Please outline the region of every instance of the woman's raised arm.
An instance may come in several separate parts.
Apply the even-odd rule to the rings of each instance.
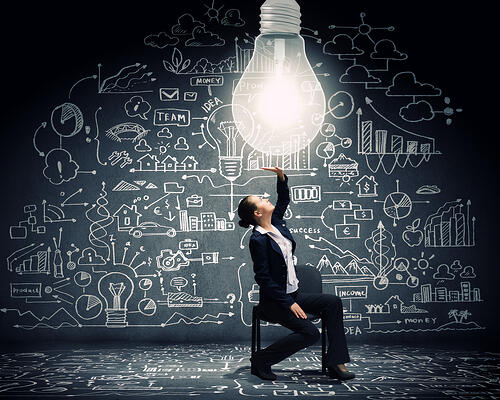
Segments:
[[[273,168],[262,168],[262,169],[274,172],[278,175],[277,186],[277,192],[278,196],[273,215],[277,216],[279,219],[283,219],[283,217],[290,202],[289,190],[287,185],[288,177],[284,174],[283,170],[276,166]]]

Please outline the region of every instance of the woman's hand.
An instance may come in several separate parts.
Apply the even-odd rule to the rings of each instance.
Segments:
[[[284,181],[285,179],[284,173],[282,169],[281,169],[277,166],[271,168],[267,167],[262,167],[261,169],[269,171],[271,171],[277,174],[280,180]]]
[[[297,303],[293,303],[290,307],[290,309],[294,314],[297,318],[307,319],[307,315]]]

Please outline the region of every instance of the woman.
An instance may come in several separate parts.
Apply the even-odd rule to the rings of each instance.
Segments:
[[[287,183],[288,178],[280,168],[261,168],[277,174],[277,187],[278,199],[275,207],[266,199],[253,195],[245,197],[240,203],[238,209],[239,225],[246,228],[253,224],[254,228],[249,244],[256,281],[260,288],[260,307],[267,320],[278,323],[294,332],[265,348],[258,351],[251,357],[251,373],[263,379],[273,380],[277,377],[271,370],[271,366],[287,358],[298,351],[315,343],[320,337],[319,331],[307,317],[306,312],[317,314],[323,309],[326,313],[326,322],[329,345],[327,356],[328,373],[330,377],[345,380],[354,378],[355,374],[346,370],[344,363],[350,362],[344,330],[342,301],[338,296],[327,294],[301,293],[292,258],[296,244],[283,218],[290,200]]]

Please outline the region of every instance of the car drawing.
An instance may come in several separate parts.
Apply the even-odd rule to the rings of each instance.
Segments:
[[[174,237],[176,234],[175,228],[171,227],[163,226],[155,222],[144,222],[133,228],[129,230],[129,234],[136,238],[139,238],[143,236],[147,236],[162,235],[170,237]]]

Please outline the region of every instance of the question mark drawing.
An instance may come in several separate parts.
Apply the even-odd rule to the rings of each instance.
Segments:
[[[230,293],[225,297],[228,298],[229,298],[230,308],[233,308],[233,305],[232,305],[236,299],[236,297],[234,293]]]

